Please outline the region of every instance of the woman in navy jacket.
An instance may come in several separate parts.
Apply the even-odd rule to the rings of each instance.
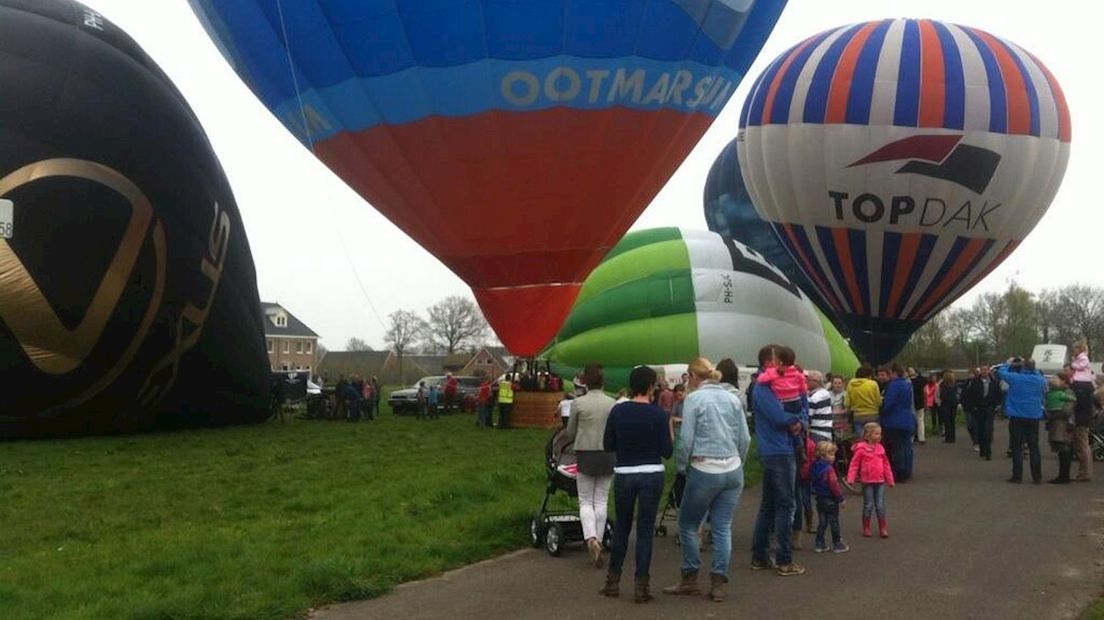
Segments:
[[[913,409],[913,388],[902,367],[895,363],[889,368],[893,377],[887,385],[879,414],[880,422],[884,432],[884,444],[897,482],[905,482],[911,477],[913,462],[912,440],[916,427],[916,420]]]

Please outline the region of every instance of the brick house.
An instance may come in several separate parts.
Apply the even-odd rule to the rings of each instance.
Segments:
[[[272,371],[304,371],[313,375],[318,367],[318,335],[278,303],[261,302],[264,319],[266,344],[270,365]]]
[[[512,357],[504,347],[493,347],[483,346],[473,354],[470,357],[459,371],[460,375],[486,376],[493,379],[512,369]]]

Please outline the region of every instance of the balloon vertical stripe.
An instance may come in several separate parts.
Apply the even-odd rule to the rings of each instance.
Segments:
[[[1035,136],[1040,136],[1040,107],[1038,93],[1038,86],[1034,84],[1031,75],[1020,56],[1005,42],[988,35],[991,44],[999,49],[1001,57],[1006,58],[1008,63],[1015,67],[1014,72],[1022,82],[1020,90],[1027,99],[1029,117],[1026,133]]]
[[[975,29],[971,29],[990,49],[1000,70],[1005,88],[1008,122],[1008,132],[1014,134],[1032,135],[1031,110],[1031,100],[1027,90],[1033,86],[1028,83],[1025,76],[1007,49],[996,39],[987,33]]]
[[[918,120],[918,127],[942,127],[944,122],[945,102],[945,89],[944,58],[943,51],[936,32],[931,22],[920,22],[920,31],[922,44],[921,61],[921,80],[920,84],[921,102]]]
[[[865,123],[869,121],[870,114],[876,82],[877,67],[884,41],[892,21],[887,20],[877,24],[874,28],[858,57],[852,77],[850,92],[848,92],[846,122],[851,123]]]
[[[757,84],[757,88],[773,82],[775,77],[785,64],[785,61],[780,57],[773,62],[761,76]],[[765,111],[769,110],[768,105],[768,98],[757,98],[753,99],[749,98],[747,103],[751,106],[749,115],[751,118],[760,119],[764,116]],[[755,124],[759,124],[763,121],[761,121]]]
[[[842,51],[833,76],[826,103],[825,122],[830,123],[855,122],[865,122],[865,119],[855,120],[848,118],[848,100],[851,93],[859,57],[863,48],[877,24],[873,22],[864,25],[859,29],[847,44]],[[872,81],[868,84],[872,87]]]
[[[960,237],[956,242],[961,249],[950,266],[940,271],[942,276],[933,283],[934,291],[924,294],[925,301],[921,304],[916,312],[916,318],[923,320],[929,318],[929,311],[958,283],[976,266],[977,261],[992,245],[994,241],[979,238],[969,239]]]
[[[841,36],[831,43],[816,67],[805,98],[803,121],[809,123],[824,123],[830,91],[834,83],[834,78],[838,64],[848,45],[857,32],[862,28],[862,23],[847,29]]]
[[[909,258],[909,272],[902,288],[902,294],[897,304],[893,305],[890,311],[882,316],[890,318],[901,316],[906,308],[905,304],[916,291],[919,282],[936,246],[938,239],[937,235],[927,234],[921,234],[919,247],[916,256]]]
[[[951,129],[963,129],[965,121],[965,80],[961,55],[957,44],[946,25],[938,22],[931,22],[938,37],[944,61],[943,66],[943,85],[945,101],[942,126]]]
[[[989,122],[989,131],[995,133],[1008,133],[1008,119],[1007,96],[1004,78],[995,55],[979,34],[974,29],[964,28],[967,34],[973,41],[983,61],[988,80],[990,117]]]
[[[912,127],[918,126],[921,92],[921,60],[922,50],[918,23],[909,20],[906,24],[900,51],[900,60],[894,111],[894,125]]]
[[[788,54],[776,73],[770,78],[770,85],[764,103],[761,124],[767,124],[773,122],[785,122],[771,119],[785,118],[788,112],[790,99],[793,93],[794,81],[786,78],[791,75],[795,76],[800,72],[812,49],[823,36],[808,40],[797,46]]]
[[[846,308],[839,298],[828,284],[829,280],[826,273],[816,260],[810,240],[803,227],[790,225],[782,225],[781,228],[784,235],[778,235],[792,255],[796,256],[815,282],[818,289],[827,299],[827,303],[835,310],[841,312]],[[778,232],[779,227],[777,225],[774,231]]]
[[[1041,71],[1045,77],[1051,94],[1057,106],[1058,126],[1057,132],[1060,142],[1067,143],[1071,141],[1072,128],[1069,110],[1063,91],[1055,78],[1049,69],[1035,57],[1029,53],[1027,53],[1033,62]]]

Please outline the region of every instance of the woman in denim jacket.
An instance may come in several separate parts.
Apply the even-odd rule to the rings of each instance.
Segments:
[[[712,524],[713,552],[709,598],[715,601],[724,601],[724,586],[727,582],[731,550],[731,526],[734,512],[742,491],[744,478],[743,467],[751,441],[741,401],[719,382],[720,374],[706,358],[698,358],[689,365],[689,393],[684,402],[682,423],[676,455],[678,472],[687,474],[687,481],[679,514],[679,536],[683,557],[680,583],[663,590],[669,594],[700,594],[697,577],[701,562],[698,534],[699,526],[708,512]]]

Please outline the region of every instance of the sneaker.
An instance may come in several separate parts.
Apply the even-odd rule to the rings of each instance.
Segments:
[[[772,559],[765,562],[756,559],[752,559],[750,566],[750,569],[754,571],[765,570],[770,570],[778,567]]]
[[[841,541],[838,543],[834,544],[832,551],[834,553],[845,553],[850,550],[849,546],[845,542]]]
[[[791,562],[791,563],[779,566],[776,571],[779,576],[795,576],[804,574],[807,570],[803,567]]]
[[[813,548],[814,553],[822,553],[830,550],[824,543],[823,543],[817,543]]]

